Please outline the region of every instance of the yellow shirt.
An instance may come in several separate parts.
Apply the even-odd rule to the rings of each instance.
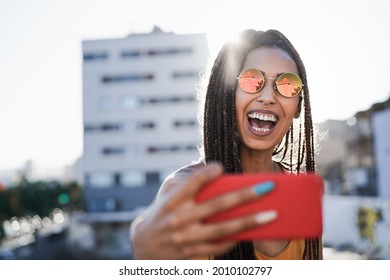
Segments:
[[[305,240],[303,239],[292,239],[288,244],[282,251],[275,256],[267,256],[255,249],[255,256],[257,260],[302,260],[305,247]]]
[[[255,249],[255,256],[256,260],[302,260],[303,258],[304,251],[305,247],[305,240],[303,239],[294,239],[289,241],[288,245],[279,253],[275,256],[267,256]],[[208,256],[203,256],[205,257],[194,258],[191,260],[204,260],[213,259],[213,257],[209,258]]]

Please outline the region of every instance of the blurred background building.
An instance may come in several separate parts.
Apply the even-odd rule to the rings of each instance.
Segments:
[[[329,120],[318,125],[320,135],[323,135],[317,160],[318,170],[325,180],[326,192],[324,200],[324,234],[323,239],[325,244],[330,247],[353,250],[367,255],[371,258],[390,259],[390,253],[390,125],[390,98],[385,101],[373,104],[368,110],[358,112],[350,119],[343,121]]]
[[[332,194],[364,196],[390,198],[389,192],[385,182],[390,182],[386,176],[389,167],[390,135],[390,130],[388,126],[390,122],[390,98],[384,102],[373,104],[368,110],[358,112],[351,118],[347,120],[331,120],[318,124],[319,134],[323,137],[320,143],[320,150],[317,156],[318,171],[326,179],[327,193]]]
[[[141,34],[131,34],[125,38],[83,41],[83,96],[84,148],[82,160],[86,214],[80,217],[80,222],[86,222],[91,226],[96,249],[102,258],[113,257],[128,257],[131,251],[128,243],[130,222],[155,196],[160,185],[168,175],[181,166],[186,165],[199,158],[197,147],[201,142],[197,114],[197,95],[196,86],[200,81],[201,72],[206,68],[209,57],[209,50],[205,34],[190,34],[180,35],[164,32],[156,26],[151,33]]]

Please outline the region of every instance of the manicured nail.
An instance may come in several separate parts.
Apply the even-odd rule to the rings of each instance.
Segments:
[[[274,210],[270,210],[268,211],[262,212],[256,215],[256,221],[260,224],[266,223],[270,221],[275,219],[277,216],[277,212]]]
[[[272,181],[268,181],[268,182],[261,183],[254,186],[253,188],[256,195],[261,195],[266,193],[270,191],[274,188],[274,183]]]

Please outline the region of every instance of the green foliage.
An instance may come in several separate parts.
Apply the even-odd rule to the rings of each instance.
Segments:
[[[7,189],[0,192],[0,227],[3,221],[15,217],[32,216],[36,215],[43,216],[47,216],[55,208],[59,208],[66,211],[78,210],[83,208],[82,198],[83,194],[82,188],[75,182],[71,182],[63,184],[57,181],[42,181],[30,182],[24,178],[19,183]],[[2,234],[0,234],[1,239]]]

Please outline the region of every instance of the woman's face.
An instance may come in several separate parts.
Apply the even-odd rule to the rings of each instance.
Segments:
[[[288,98],[283,96],[274,90],[274,80],[269,78],[274,78],[279,74],[285,72],[292,72],[298,74],[298,70],[295,62],[286,52],[278,48],[261,47],[253,50],[249,53],[246,59],[242,70],[248,68],[256,68],[262,70],[265,74],[266,79],[264,87],[257,93],[246,93],[237,85],[235,98],[236,112],[238,131],[241,139],[242,145],[241,149],[246,148],[250,150],[273,150],[276,145],[280,142],[289,129],[294,117],[299,117],[298,103],[299,105],[299,96],[292,97]],[[262,103],[271,103],[266,107]]]

